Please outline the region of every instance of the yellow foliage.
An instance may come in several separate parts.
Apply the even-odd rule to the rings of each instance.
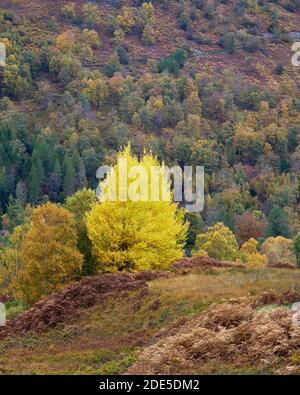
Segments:
[[[66,18],[74,18],[76,17],[75,4],[73,3],[68,3],[61,7],[61,11],[62,15]]]
[[[69,31],[67,31],[57,36],[56,41],[56,46],[60,51],[65,52],[71,51],[74,49],[75,45],[75,35],[73,32]]]
[[[84,29],[83,32],[83,37],[84,43],[89,45],[91,48],[96,49],[100,47],[100,41],[98,33],[94,30]]]
[[[264,255],[261,254],[257,251],[258,241],[253,238],[252,238],[243,244],[240,250],[240,255],[243,262],[247,263],[249,268],[262,268],[266,266],[268,262],[268,258]]]
[[[21,267],[16,276],[13,283],[14,296],[25,304],[30,305],[39,300],[44,296],[60,288],[65,284],[76,278],[82,267],[83,261],[83,257],[78,251],[76,246],[77,242],[76,225],[72,215],[68,210],[57,206],[51,203],[47,203],[34,209],[32,213],[32,221],[29,229],[21,243],[20,251]]]
[[[123,31],[127,32],[131,31],[135,24],[136,24],[136,20],[135,9],[133,8],[124,6],[123,8],[122,6],[121,14],[117,16],[117,21],[118,25]]]
[[[130,153],[130,147],[128,147],[118,155],[117,163],[114,167],[115,176],[110,172],[105,181],[100,182],[100,189],[108,195],[107,190],[111,189],[116,180],[116,201],[105,200],[94,205],[91,211],[87,216],[87,222],[88,236],[92,242],[93,252],[97,260],[97,268],[99,272],[112,272],[120,270],[135,271],[157,269],[167,269],[173,261],[183,256],[183,248],[186,237],[188,226],[183,220],[183,211],[178,209],[178,205],[170,201],[162,201],[163,190],[168,188],[167,180],[163,177],[162,183],[159,192],[158,201],[144,201],[138,183],[138,179],[131,176],[134,166],[141,166],[148,176],[149,184],[151,177],[151,166],[160,166],[158,161],[150,154],[145,154],[140,161]],[[127,160],[126,178],[134,181],[127,184],[128,193],[122,196],[123,191],[121,172],[119,165]],[[132,200],[129,191],[134,189],[141,198]]]
[[[201,112],[201,102],[199,98],[198,93],[197,91],[193,91],[188,97],[186,101],[187,112],[190,114],[194,114],[199,116],[200,118]]]
[[[114,37],[113,41],[116,47],[117,46],[118,46],[123,42],[125,33],[124,32],[121,28],[118,28],[114,33]]]
[[[83,81],[86,85],[86,86],[83,90],[83,92],[88,98],[91,104],[95,107],[99,109],[105,100],[107,98],[108,94],[107,88],[105,82],[101,79],[91,80],[91,79],[87,81]]]
[[[213,226],[208,228],[207,232],[199,234],[196,239],[196,251],[205,251],[209,257],[214,258],[219,260],[236,261],[239,259],[239,251],[237,241],[234,235],[229,228],[222,223],[218,223]]]
[[[13,289],[12,285],[15,278],[21,268],[22,263],[20,257],[20,246],[26,230],[26,226],[19,226],[14,229],[13,233],[9,239],[9,246],[0,250],[0,293],[3,295],[7,295],[11,296],[13,293]]]
[[[251,268],[264,268],[267,266],[268,262],[268,258],[264,255],[261,254],[257,252],[248,256],[248,267]]]
[[[143,25],[152,24],[155,22],[155,17],[154,12],[155,10],[153,5],[151,4],[153,3],[146,3],[145,1],[139,9],[139,15],[142,20]]]
[[[257,249],[258,241],[253,238],[251,238],[243,244],[241,248],[241,253],[246,254],[248,255],[253,254],[257,252]]]
[[[277,237],[271,237],[266,240],[263,244],[261,249],[263,253],[267,256],[269,264],[270,265],[282,264],[286,264],[294,266],[296,265],[296,258],[293,249],[293,241],[289,239],[279,236]]]
[[[85,23],[88,27],[93,28],[96,24],[100,23],[100,18],[98,6],[95,4],[89,3],[85,3],[87,4],[84,4],[82,9],[83,13],[83,19]]]
[[[154,108],[160,111],[162,111],[164,107],[163,99],[160,95],[160,97],[157,97],[154,102],[153,105]]]
[[[143,35],[142,40],[145,45],[152,45],[154,44],[156,40],[156,36],[155,31],[152,25],[148,24],[147,23],[143,31]]]

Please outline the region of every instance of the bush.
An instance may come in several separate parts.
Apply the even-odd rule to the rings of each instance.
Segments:
[[[119,57],[119,61],[121,65],[128,65],[130,62],[130,57],[128,53],[127,49],[121,46],[119,46],[116,51],[117,51],[118,57]]]
[[[277,65],[275,69],[276,74],[281,75],[284,73],[284,66],[280,63],[278,64]]]
[[[263,51],[263,49],[264,49],[262,40],[260,38],[251,36],[251,37],[244,41],[243,46],[244,50],[248,51],[253,53],[259,51]]]
[[[161,59],[158,63],[158,72],[161,73],[165,71],[169,71],[168,72],[173,74],[178,75],[180,70],[180,67],[176,60],[172,57],[168,57],[168,58]]]
[[[65,18],[72,19],[76,18],[75,4],[73,3],[69,3],[62,6],[61,11],[62,16]]]
[[[193,38],[196,43],[201,44],[209,44],[207,45],[211,44],[211,40],[210,38],[205,36],[204,34],[200,33],[199,33],[195,35],[194,34]]]
[[[219,41],[219,45],[231,54],[234,54],[237,46],[237,40],[235,34],[232,32],[228,33],[226,33]]]

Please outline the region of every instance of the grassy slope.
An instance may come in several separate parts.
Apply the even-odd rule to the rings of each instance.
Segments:
[[[249,271],[234,269],[218,269],[166,279],[160,279],[149,283],[150,293],[142,300],[137,299],[134,293],[125,299],[113,299],[104,306],[98,305],[87,310],[77,322],[61,326],[42,335],[30,334],[20,338],[11,338],[0,341],[0,373],[5,374],[55,374],[107,374],[122,373],[133,364],[143,347],[155,343],[158,339],[174,331],[186,319],[204,310],[212,303],[222,303],[227,300],[261,295],[265,291],[273,289],[277,292],[289,289],[300,290],[300,272],[296,271],[274,269]],[[205,367],[205,373],[267,373],[252,366],[225,366],[216,360],[213,366]]]

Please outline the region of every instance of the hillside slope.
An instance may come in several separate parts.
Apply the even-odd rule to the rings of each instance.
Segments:
[[[300,273],[289,270],[278,269],[250,270],[238,268],[209,268],[183,275],[174,275],[149,282],[147,287],[144,281],[150,278],[143,275],[135,281],[127,275],[111,275],[109,282],[100,276],[92,281],[83,280],[81,294],[78,287],[75,299],[71,292],[73,285],[37,304],[30,310],[15,318],[20,327],[23,322],[23,335],[18,335],[19,330],[0,340],[0,372],[7,374],[19,373],[100,374],[125,373],[129,367],[129,373],[231,373],[235,374],[268,373],[299,373],[299,329],[293,329],[290,308],[292,303],[299,300]],[[105,294],[105,284],[111,284],[124,290],[120,293]],[[94,297],[86,303],[91,292],[85,292],[94,283]],[[237,358],[235,352],[238,348],[241,353]],[[74,307],[70,309],[65,310],[66,305]],[[29,322],[35,323],[30,328]],[[73,306],[76,300],[77,308]]]
[[[216,68],[230,68],[235,72],[243,75],[250,80],[263,83],[272,86],[275,80],[282,80],[275,72],[277,64],[284,64],[287,74],[296,81],[300,83],[298,69],[292,66],[291,61],[292,52],[291,45],[299,37],[300,15],[300,8],[296,1],[295,9],[287,7],[288,2],[282,1],[254,1],[255,7],[247,6],[247,1],[183,1],[183,17],[180,17],[179,1],[153,1],[155,11],[155,22],[154,27],[156,38],[155,45],[145,46],[137,34],[131,33],[125,35],[123,43],[127,49],[133,61],[130,73],[144,70],[147,59],[159,59],[172,53],[177,47],[188,47],[191,53],[188,69],[210,73]],[[6,12],[11,13],[14,26],[17,30],[26,40],[28,49],[37,49],[40,40],[52,40],[60,33],[82,27],[82,22],[73,22],[62,16],[62,7],[71,2],[64,0],[55,0],[50,3],[45,0],[37,2],[33,0],[17,0],[11,1],[7,0],[1,3],[1,9]],[[86,66],[96,69],[103,66],[113,52],[114,48],[108,26],[109,16],[120,14],[122,6],[131,7],[139,7],[144,2],[136,0],[105,1],[98,0],[93,3],[99,7],[100,23],[92,27],[100,34],[102,46],[91,63],[86,62]],[[228,32],[236,33],[242,30],[246,31],[252,44],[253,48],[246,51],[238,48],[242,45],[237,45],[237,53],[228,53],[218,45],[219,40]],[[81,0],[74,0],[76,13],[80,15],[82,6],[88,2]],[[55,33],[51,28],[50,19],[55,17]],[[265,40],[262,48],[262,43],[255,44],[254,37]]]

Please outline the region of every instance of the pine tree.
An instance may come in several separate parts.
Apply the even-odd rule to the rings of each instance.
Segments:
[[[63,187],[63,191],[65,196],[69,196],[73,194],[74,192],[74,182],[75,184],[74,176],[75,178],[73,163],[72,164],[72,159],[67,155],[66,154],[64,161],[64,172]]]
[[[41,160],[37,157],[35,160],[34,158],[31,168],[29,176],[29,193],[30,203],[35,204],[41,199],[42,195],[42,184],[43,180],[44,172],[43,166]]]

